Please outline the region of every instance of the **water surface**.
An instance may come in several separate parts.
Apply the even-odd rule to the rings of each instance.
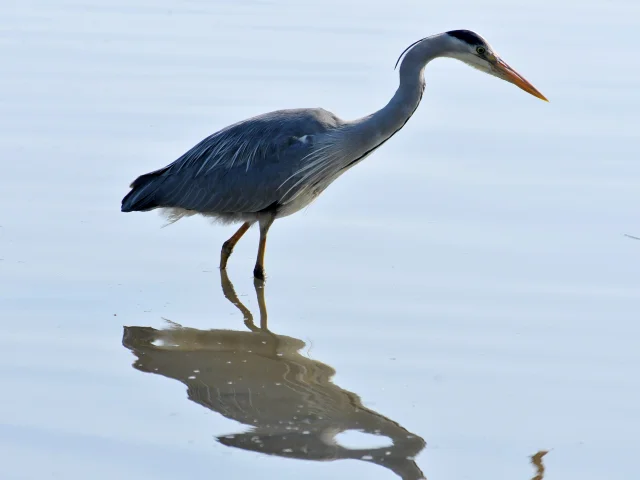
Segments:
[[[1,15],[0,138],[4,161],[0,184],[0,376],[4,391],[0,422],[0,462],[4,479],[164,478],[210,475],[228,478],[319,478],[540,479],[627,479],[633,476],[640,401],[638,326],[640,241],[638,214],[637,112],[640,71],[633,63],[640,7],[630,2],[543,2],[524,6],[500,0],[480,3],[379,2],[191,1],[32,1],[5,6]],[[171,162],[204,136],[242,118],[278,108],[321,106],[350,119],[384,106],[398,84],[393,65],[401,50],[420,37],[455,28],[472,28],[486,37],[503,57],[552,100],[548,104],[454,61],[438,60],[428,67],[425,99],[407,126],[374,155],[339,180],[311,207],[274,225],[267,253],[267,285],[256,290],[251,275],[258,238],[253,230],[240,242],[228,265],[237,300],[217,268],[220,245],[233,231],[192,217],[165,229],[157,214],[121,214],[118,205],[133,177]]]

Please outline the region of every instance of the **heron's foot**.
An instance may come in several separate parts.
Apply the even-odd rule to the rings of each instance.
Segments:
[[[228,259],[232,252],[233,252],[234,246],[230,241],[226,241],[223,245],[221,251],[220,265],[220,269],[226,269]]]
[[[255,268],[254,269],[254,275],[255,279],[262,281],[264,281],[266,277],[264,268],[262,265],[256,264]]]

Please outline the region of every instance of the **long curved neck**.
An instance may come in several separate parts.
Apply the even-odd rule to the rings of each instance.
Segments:
[[[433,59],[444,55],[447,49],[447,41],[440,34],[420,41],[408,51],[400,66],[400,84],[394,95],[386,106],[372,114],[352,122],[353,130],[349,133],[358,152],[361,156],[378,147],[402,128],[413,114],[421,101],[425,86],[424,75],[424,67]]]

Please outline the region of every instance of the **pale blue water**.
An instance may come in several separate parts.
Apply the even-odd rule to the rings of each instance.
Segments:
[[[0,17],[0,144],[3,158],[0,179],[0,363],[3,405],[0,411],[0,476],[4,479],[162,479],[202,476],[229,478],[383,478],[476,479],[531,479],[537,474],[528,457],[546,449],[544,479],[633,479],[640,410],[639,352],[640,242],[624,235],[640,236],[637,122],[640,100],[635,32],[640,25],[640,6],[629,2],[446,2],[341,3],[168,1],[52,2],[37,0],[4,5]],[[455,28],[470,28],[484,35],[500,54],[551,100],[546,104],[507,84],[450,60],[428,66],[425,100],[407,126],[372,157],[340,179],[309,209],[274,224],[267,253],[269,333],[249,333],[242,313],[223,296],[217,264],[220,246],[233,230],[190,218],[165,229],[158,214],[120,214],[120,201],[133,177],[170,162],[206,135],[241,118],[280,108],[320,105],[350,119],[382,107],[398,85],[394,62],[403,49],[417,38]],[[252,230],[234,251],[228,271],[238,294],[259,325],[260,317],[251,275],[258,236]],[[168,329],[166,318],[185,327],[154,338],[146,328]],[[385,451],[385,439],[355,435],[357,429],[389,436],[395,443]],[[341,429],[350,431],[336,438],[358,452],[332,447],[328,440]],[[241,437],[253,423],[261,434]],[[340,456],[361,460],[313,461]],[[135,367],[141,356],[150,371]]]

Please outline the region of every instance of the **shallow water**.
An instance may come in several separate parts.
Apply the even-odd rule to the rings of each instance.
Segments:
[[[637,314],[640,298],[638,204],[637,122],[639,69],[633,62],[640,7],[630,2],[550,2],[521,6],[506,1],[429,3],[404,0],[389,3],[253,1],[33,1],[4,6],[0,21],[2,58],[0,135],[3,157],[0,179],[0,373],[4,402],[0,414],[0,462],[3,479],[166,478],[184,477],[269,478],[546,479],[629,479],[635,471],[635,437],[640,424],[640,394]],[[548,104],[454,61],[436,61],[427,68],[427,92],[419,109],[404,129],[368,160],[344,176],[307,210],[276,223],[269,236],[266,288],[255,288],[251,276],[257,239],[255,230],[242,240],[230,260],[228,282],[217,268],[219,247],[233,230],[190,218],[165,229],[158,214],[120,214],[119,202],[134,176],[169,163],[204,136],[238,119],[279,108],[320,105],[350,119],[382,107],[397,86],[396,57],[413,40],[452,28],[470,28],[483,34],[508,62],[551,99]]]

